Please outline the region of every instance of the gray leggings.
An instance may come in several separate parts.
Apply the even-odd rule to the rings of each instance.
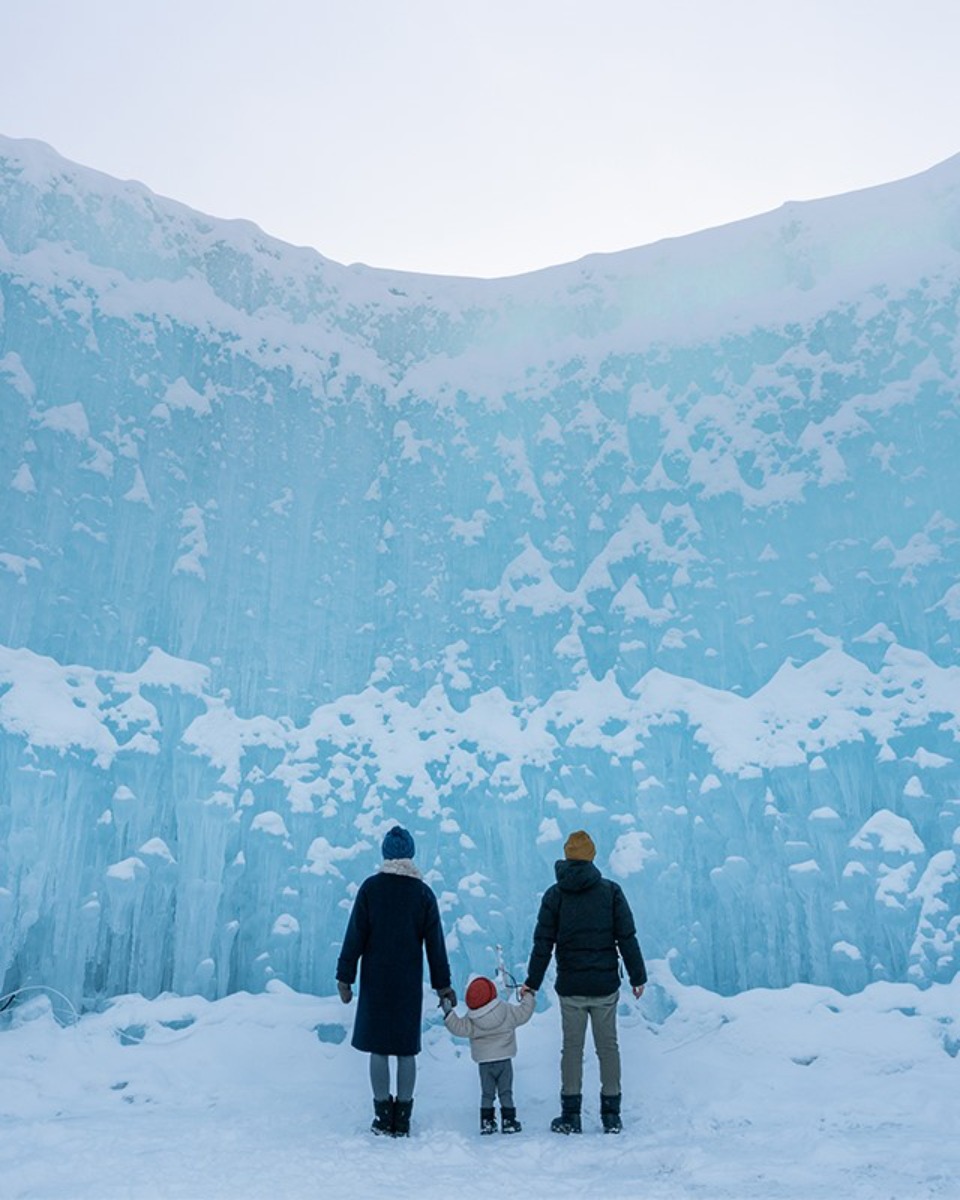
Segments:
[[[481,1088],[481,1108],[488,1109],[493,1107],[496,1095],[499,1093],[501,1109],[514,1109],[513,1089],[513,1064],[511,1059],[479,1063],[479,1069]]]
[[[370,1078],[374,1099],[380,1101],[388,1099],[391,1095],[390,1080],[390,1064],[388,1056],[370,1053]],[[416,1056],[397,1056],[397,1076],[396,1099],[407,1102],[413,1098],[416,1079]]]

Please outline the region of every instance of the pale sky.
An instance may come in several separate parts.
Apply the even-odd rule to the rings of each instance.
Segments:
[[[446,274],[506,275],[651,242],[767,211],[784,202],[840,193],[912,175],[960,151],[960,0],[271,0],[0,0],[0,134],[44,140],[68,158],[148,187],[215,216],[248,218],[284,241],[312,246],[336,261]]]

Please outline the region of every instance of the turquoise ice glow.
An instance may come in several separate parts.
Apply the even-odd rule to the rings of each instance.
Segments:
[[[854,991],[873,979],[949,980],[959,967],[960,453],[960,158],[904,183],[784,210],[703,234],[503,281],[447,279],[345,267],[65,162],[38,143],[0,141],[0,976],[4,990],[43,980],[78,1000],[122,992],[259,990],[270,977],[326,993],[354,885],[378,864],[381,835],[396,821],[415,834],[418,861],[441,898],[456,970],[491,970],[494,943],[517,965],[527,951],[535,904],[568,832],[586,826],[632,901],[647,956],[667,956],[678,978],[727,991],[810,979]]]

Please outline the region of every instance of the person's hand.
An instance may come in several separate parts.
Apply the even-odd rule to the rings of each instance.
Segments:
[[[337,984],[338,991],[341,1001],[345,1004],[349,1004],[353,997],[352,986],[338,979]]]
[[[525,983],[519,987],[519,998],[521,999],[529,994],[536,995],[536,990],[530,987]]]
[[[633,994],[636,999],[640,999],[644,993],[644,989],[645,985],[633,986],[632,990]]]
[[[437,993],[441,1007],[443,1008],[445,1016],[447,1011],[456,1007],[457,1001],[457,996],[455,991],[452,987],[448,986],[441,989],[437,989]]]

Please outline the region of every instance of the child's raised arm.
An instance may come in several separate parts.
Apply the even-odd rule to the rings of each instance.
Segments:
[[[529,1021],[533,1014],[536,1002],[536,993],[532,991],[527,991],[521,997],[518,1004],[509,1004],[507,1007],[513,1018],[515,1028]]]
[[[445,1011],[444,1020],[447,1028],[454,1036],[468,1038],[471,1036],[473,1025],[472,1019],[468,1016],[461,1017],[451,1008]]]

